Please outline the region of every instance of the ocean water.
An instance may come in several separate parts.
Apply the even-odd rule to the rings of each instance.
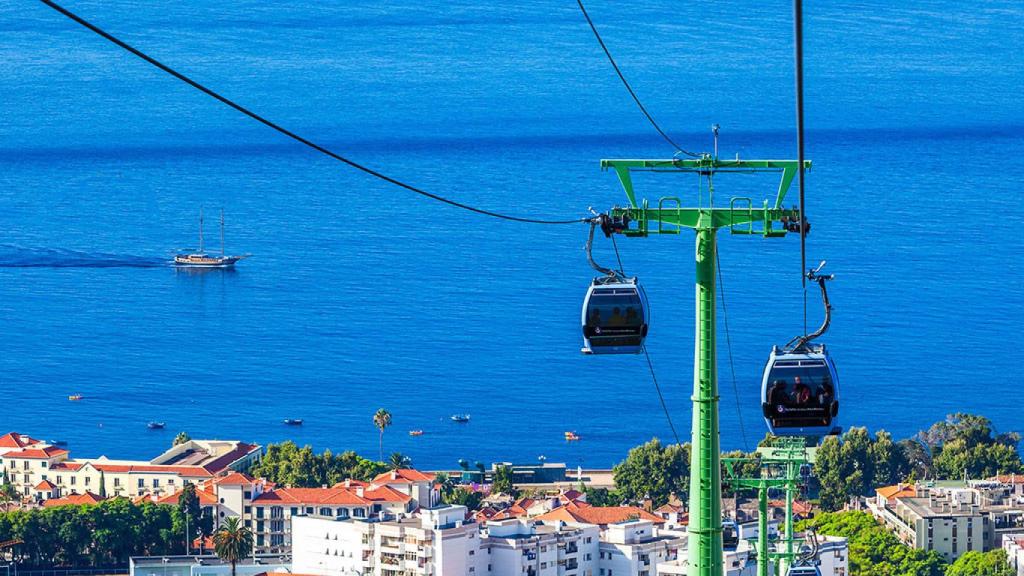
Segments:
[[[672,438],[642,357],[581,357],[578,308],[592,273],[583,254],[586,227],[530,225],[487,219],[409,194],[303,148],[128,55],[36,2],[19,1],[0,5],[0,428],[68,442],[76,456],[152,457],[178,432],[264,443],[285,440],[377,456],[377,434],[370,417],[381,406],[394,413],[384,449],[408,454],[419,467],[449,467],[457,461],[563,461],[572,466],[609,466],[649,437]],[[1018,397],[1024,374],[1021,187],[1024,170],[1024,6],[1009,0],[973,4],[928,0],[906,5],[877,1],[817,3],[806,12],[807,152],[815,167],[808,173],[809,259],[829,261],[836,318],[827,341],[840,367],[844,423],[910,435],[955,410],[986,414],[1000,430],[1024,429]],[[672,152],[645,123],[602,55],[574,2],[148,2],[68,0],[68,7],[157,57],[305,136],[400,179],[464,202],[517,215],[568,219],[626,202],[613,174],[599,171],[600,158],[670,156]],[[659,0],[640,5],[594,0],[587,6],[629,79],[661,124],[687,149],[709,150],[711,123],[720,123],[722,156],[790,158],[794,155],[790,4],[742,0],[686,5]],[[722,235],[720,245],[735,387],[723,323],[719,323],[722,447],[749,447],[766,432],[758,407],[760,372],[772,344],[783,343],[803,327],[798,241]],[[643,279],[654,310],[649,348],[677,429],[688,439],[693,342],[693,236],[618,240],[626,271]],[[228,252],[253,253],[232,272],[188,273],[165,265],[174,250],[195,245],[199,207],[206,209],[209,247],[218,248],[216,212],[225,209]],[[694,179],[654,174],[637,180],[640,195],[696,197]],[[717,195],[771,196],[777,181],[769,175],[718,178]],[[468,426],[446,420],[455,411],[473,415]],[[595,254],[607,263],[615,256],[602,240]],[[820,318],[819,302],[810,294],[810,323]],[[164,432],[145,429],[150,419],[168,423]],[[576,430],[584,440],[565,444],[565,430]],[[301,429],[282,425],[288,417],[306,419]]]

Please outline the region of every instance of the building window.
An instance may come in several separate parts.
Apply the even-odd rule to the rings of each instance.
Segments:
[[[160,485],[159,480],[158,478],[154,478],[152,481],[152,484],[153,488],[158,488]]]
[[[284,524],[283,520],[275,520],[271,522],[271,532],[284,532]]]
[[[84,484],[85,486],[89,486],[90,484],[91,477],[87,476],[85,476],[84,479]]]
[[[283,518],[283,507],[275,506],[270,508],[270,516],[273,520],[273,518]]]
[[[264,508],[260,507],[256,507],[256,517],[260,519],[264,517]]]
[[[306,510],[306,514],[313,514],[314,512],[314,508],[312,507],[306,507],[305,512]]]
[[[137,484],[138,488],[144,488],[145,486],[145,481],[143,478],[139,478]]]
[[[299,508],[297,507],[291,507],[290,512],[291,516],[295,516],[299,514]]]
[[[114,484],[112,484],[116,487],[118,487],[121,485],[119,477],[115,477],[114,480]],[[73,477],[72,480],[73,482]]]
[[[168,485],[173,486],[175,485],[175,479],[171,478],[172,479],[168,479]]]
[[[76,483],[76,476],[72,476],[70,479],[70,483],[71,485],[75,485]],[[26,477],[26,482],[27,480],[27,475]]]
[[[243,494],[243,498],[247,500],[249,500],[252,498],[251,491],[244,491]]]
[[[348,510],[345,508],[337,508],[336,513],[338,518],[347,518],[349,514],[348,515]]]
[[[332,516],[333,514],[332,510],[329,508],[325,507],[321,507],[318,513],[322,516]]]
[[[243,512],[246,514],[251,514],[251,506],[244,506],[243,508]]]
[[[25,470],[29,470],[30,468],[30,464],[27,460],[23,462],[23,469]]]
[[[475,555],[475,551],[474,550],[470,550],[469,553],[470,557],[471,556]]]
[[[257,521],[257,523],[256,532],[260,533],[265,531],[264,526],[264,521]]]

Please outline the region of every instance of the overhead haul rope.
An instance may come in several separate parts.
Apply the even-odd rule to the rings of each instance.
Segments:
[[[803,37],[802,14],[802,0],[794,0],[794,42],[797,133],[798,177],[799,201],[800,218],[799,223],[801,262],[801,281],[803,292],[803,318],[804,334],[807,335],[807,281],[806,250],[807,219],[805,209],[805,178],[804,155],[804,110],[803,87]]]
[[[662,137],[667,142],[678,152],[693,157],[698,158],[702,155],[684,150],[673,141],[661,128],[643,104],[621,71],[616,62],[599,33],[584,6],[581,0],[577,0],[580,9],[591,29],[594,35],[622,83],[630,94],[640,110],[654,128]]]
[[[424,190],[404,182],[342,156],[291,131],[256,113],[153,58],[51,0],[39,0],[44,4],[114,44],[161,70],[200,91],[274,130],[312,149],[376,178],[434,200],[478,214],[511,221],[536,224],[572,224],[586,221],[586,218],[581,218],[562,220],[553,220],[518,217],[474,207]]]

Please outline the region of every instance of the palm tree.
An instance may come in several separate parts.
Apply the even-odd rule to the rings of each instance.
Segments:
[[[373,416],[373,423],[379,430],[379,449],[380,461],[384,462],[383,449],[383,434],[385,429],[392,424],[392,418],[390,412],[383,408],[379,408]]]
[[[398,452],[394,452],[390,454],[389,462],[391,469],[396,470],[404,468],[411,468],[411,458]]]
[[[231,564],[231,575],[235,576],[237,562],[247,557],[252,553],[253,543],[253,534],[249,528],[241,524],[238,517],[229,517],[213,536],[215,552],[220,559]]]
[[[442,471],[435,474],[435,482],[438,487],[441,500],[446,503],[449,503],[450,497],[457,485],[454,479],[447,473]]]

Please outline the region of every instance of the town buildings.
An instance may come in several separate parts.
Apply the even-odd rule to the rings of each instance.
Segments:
[[[1003,535],[1024,530],[1024,499],[1015,486],[994,479],[985,481],[955,482],[935,482],[893,486],[877,489],[876,497],[867,501],[868,509],[907,545],[921,549],[938,551],[947,561],[952,561],[969,551],[983,552],[998,548],[1003,544]]]
[[[514,518],[478,523],[467,517],[468,510],[460,505],[420,510],[418,518],[383,520],[349,518],[299,517],[294,520],[293,567],[296,572],[329,576],[574,576],[655,576],[658,562],[675,560],[685,541],[684,532],[660,532],[650,520],[630,520],[601,527],[594,524],[522,518]]]
[[[399,469],[380,474],[370,482],[347,480],[331,487],[311,488],[278,487],[261,479],[237,472],[196,484],[196,491],[201,507],[215,518],[215,526],[228,517],[237,517],[253,531],[256,551],[263,554],[286,553],[292,549],[292,523],[294,518],[304,516],[321,518],[358,519],[382,518],[395,519],[409,516],[421,507],[431,507],[438,503],[439,497],[434,484],[434,475],[410,469]],[[174,492],[158,498],[157,503],[176,503],[179,492]]]
[[[20,495],[39,501],[90,492],[100,497],[162,495],[176,492],[187,482],[196,483],[208,480],[228,471],[247,469],[261,458],[262,450],[261,446],[235,441],[205,440],[191,440],[173,447],[149,461],[114,460],[104,457],[92,459],[72,459],[68,450],[20,433],[9,433],[0,437],[0,474],[5,475]]]

